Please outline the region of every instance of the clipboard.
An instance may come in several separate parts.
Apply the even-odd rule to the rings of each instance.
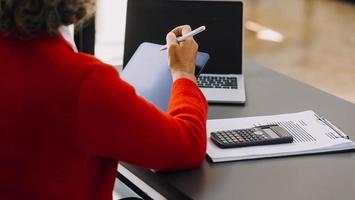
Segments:
[[[138,94],[159,108],[162,112],[167,112],[169,104],[171,92],[171,87],[173,82],[169,68],[168,61],[167,50],[161,51],[160,52],[160,48],[164,45],[160,45],[152,43],[144,42],[138,48],[125,67],[122,73],[121,78],[133,86]],[[209,54],[198,51],[196,61],[196,69],[195,76],[198,77],[198,76],[210,58]]]

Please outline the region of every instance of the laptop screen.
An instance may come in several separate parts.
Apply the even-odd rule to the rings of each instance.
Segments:
[[[241,74],[242,70],[243,28],[243,3],[239,1],[205,1],[197,0],[193,1],[175,0],[128,0],[124,57],[124,67],[139,45],[143,42],[151,42],[161,44],[165,44],[165,39],[167,32],[178,25],[189,24],[194,29],[202,25],[206,26],[207,30],[194,37],[199,45],[199,51],[210,53],[210,59],[203,72],[209,74]]]

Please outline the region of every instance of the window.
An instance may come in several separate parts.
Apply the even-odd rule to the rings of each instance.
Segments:
[[[113,65],[118,66],[122,65],[123,61],[123,57],[124,39],[125,30],[126,10],[127,0],[97,0],[96,26],[96,40],[95,53],[98,58],[109,64]]]

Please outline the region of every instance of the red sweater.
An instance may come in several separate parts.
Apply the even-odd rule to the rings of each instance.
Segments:
[[[206,147],[206,133],[207,103],[199,88],[189,79],[178,79],[173,86],[169,112],[165,114],[137,95],[132,87],[121,79],[115,69],[91,56],[74,52],[62,37],[43,36],[34,40],[22,41],[9,37],[0,37],[0,199],[58,199],[62,200],[77,199],[111,199],[118,161],[122,161],[157,170],[174,170],[198,166],[204,160]]]

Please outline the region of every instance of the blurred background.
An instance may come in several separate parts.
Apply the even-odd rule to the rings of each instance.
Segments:
[[[355,103],[355,1],[327,0],[245,0],[245,58],[254,61],[288,76],[308,84],[346,100]],[[108,63],[118,66],[122,65],[123,55],[124,33],[127,0],[98,0],[98,8],[96,22],[96,41],[95,52],[96,56]]]

